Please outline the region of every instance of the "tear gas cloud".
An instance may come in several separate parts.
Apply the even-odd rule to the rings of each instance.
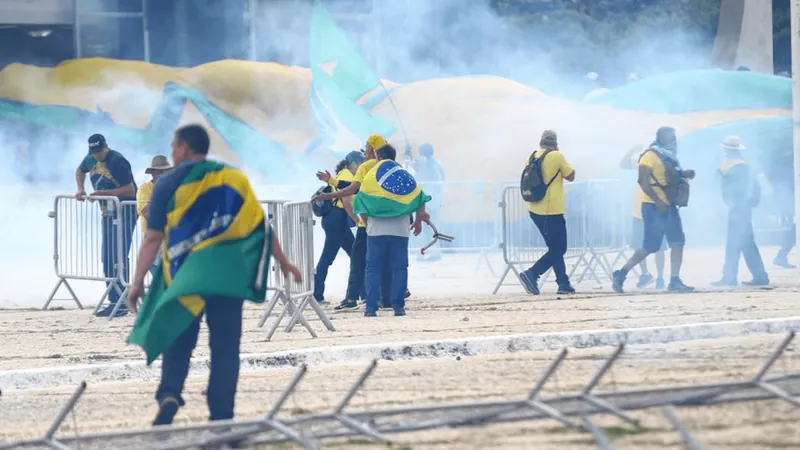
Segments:
[[[711,44],[707,30],[680,30],[671,25],[654,34],[652,25],[629,24],[623,44],[611,48],[585,31],[586,22],[570,11],[555,12],[539,26],[525,26],[521,17],[501,17],[489,7],[489,1],[440,0],[436,1],[415,0],[395,1],[376,1],[376,17],[358,21],[336,18],[381,78],[406,83],[429,78],[468,75],[494,75],[508,77],[548,93],[579,99],[598,85],[583,78],[589,70],[600,74],[599,83],[619,84],[633,71],[641,77],[660,72],[709,67]],[[53,222],[46,215],[53,207],[53,196],[75,192],[73,172],[86,153],[86,137],[40,128],[25,128],[13,122],[0,123],[0,146],[11,163],[0,166],[5,219],[0,226],[0,307],[39,307],[57,281],[52,270]],[[308,48],[311,2],[262,2],[257,13],[257,59],[307,67],[309,63]],[[130,103],[132,108],[158,101],[162,93],[148,88],[142,80],[116,79],[102,90],[74,93],[85,98],[111,98]],[[597,142],[593,145],[565,149],[567,157],[578,162],[578,174],[595,159],[618,159],[628,150]],[[168,153],[168,148],[142,150],[117,147],[112,136],[107,136],[111,147],[120,150],[131,161],[139,183],[145,180],[141,172],[155,153]],[[103,295],[98,283],[75,283],[77,296],[90,302]],[[587,120],[576,117],[571,130],[610,127],[601,115]],[[308,119],[308,115],[300,115],[293,107],[290,114],[281,117],[281,123]],[[495,136],[488,127],[481,142],[505,142],[503,136]],[[606,28],[609,34],[617,23],[591,25]],[[436,97],[417,99],[422,104],[437,102]],[[331,1],[323,3],[334,13],[338,8]],[[536,123],[547,124],[548,117],[536,117]],[[514,158],[507,163],[516,166],[521,163]],[[483,174],[478,173],[464,178],[480,178]],[[241,55],[246,53],[243,38]]]

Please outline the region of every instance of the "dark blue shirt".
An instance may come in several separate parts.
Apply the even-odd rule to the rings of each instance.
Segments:
[[[109,151],[104,161],[99,161],[91,154],[87,155],[81,163],[78,169],[85,174],[88,173],[92,185],[95,191],[115,189],[131,184],[134,186],[134,196],[120,196],[119,200],[136,200],[135,192],[137,188],[132,172],[131,165],[123,155],[113,149]]]
[[[156,231],[164,232],[167,221],[167,206],[184,179],[189,173],[197,161],[183,163],[167,173],[159,177],[154,186],[149,208],[149,215],[147,221],[147,229]]]

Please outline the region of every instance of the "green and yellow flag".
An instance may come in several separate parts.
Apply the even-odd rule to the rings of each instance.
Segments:
[[[381,217],[386,218],[406,216],[411,214],[423,205],[431,200],[430,196],[424,193],[412,175],[398,163],[392,160],[382,160],[377,163],[366,175],[355,198],[353,205],[353,211],[357,214],[364,214],[370,217]]]
[[[128,340],[129,343],[141,346],[145,350],[148,366],[180,336],[203,311],[205,306],[204,296],[218,296],[246,299],[258,303],[265,301],[272,245],[272,231],[246,176],[241,172],[219,162],[203,161],[196,164],[182,182],[167,206],[167,223],[160,264]]]

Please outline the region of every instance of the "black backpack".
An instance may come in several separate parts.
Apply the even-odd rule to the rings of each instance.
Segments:
[[[313,200],[317,195],[331,193],[334,189],[329,185],[322,187],[318,189],[312,197],[312,201],[311,200],[313,214],[318,217],[322,217],[328,214],[332,210],[333,206],[333,201],[331,200],[321,201],[323,202],[315,201]]]
[[[542,173],[542,164],[548,153],[555,149],[547,149],[537,158],[534,157],[535,153],[530,158],[528,164],[523,171],[520,180],[520,188],[523,200],[527,202],[537,202],[542,200],[546,194],[548,188],[558,175],[558,172],[547,182],[544,181]]]

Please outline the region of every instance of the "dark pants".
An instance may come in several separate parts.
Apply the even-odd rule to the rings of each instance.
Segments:
[[[767,280],[767,274],[759,250],[755,241],[752,220],[752,210],[748,208],[738,208],[729,210],[725,256],[725,262],[723,270],[723,279],[730,281],[737,281],[740,255],[744,257],[745,262],[754,280]]]
[[[526,271],[530,275],[536,280],[545,273],[548,269],[552,268],[556,277],[556,281],[559,286],[569,286],[569,280],[566,270],[566,265],[564,260],[564,256],[567,250],[567,233],[564,215],[538,215],[530,212],[530,216],[540,232],[544,240],[548,250],[535,264]]]
[[[393,309],[398,310],[404,309],[408,278],[408,252],[409,238],[396,236],[370,236],[367,240],[366,274],[367,286],[367,293],[366,312],[376,312],[378,308],[378,302],[382,295],[384,281],[388,266],[391,277],[390,281],[389,300]]]
[[[102,219],[102,260],[104,276],[108,278],[117,278],[119,269],[121,273],[121,278],[126,284],[129,280],[129,254],[133,234],[138,216],[134,205],[121,206],[122,212],[109,211]],[[125,289],[124,283],[116,282],[107,282],[107,286],[113,285],[108,296],[109,301],[114,305],[119,299],[120,295]],[[120,233],[122,238],[121,247],[121,255],[119,254],[120,248],[119,241]],[[122,267],[116,267],[121,261]],[[117,224],[113,223],[119,218]]]
[[[659,251],[663,246],[663,241],[666,240],[670,247],[677,246],[685,244],[685,235],[682,226],[682,222],[678,208],[670,206],[662,209],[657,208],[655,204],[646,202],[642,204],[642,215],[644,227],[644,235],[642,244],[642,248],[650,254]]]
[[[322,217],[322,227],[325,233],[325,239],[323,249],[316,268],[314,283],[314,298],[319,301],[324,299],[325,282],[328,274],[329,267],[334,261],[340,249],[344,250],[348,256],[351,256],[351,252],[353,248],[354,240],[353,234],[349,227],[347,214],[345,210],[335,206],[329,213]]]
[[[203,315],[205,315],[209,330],[210,364],[210,373],[207,392],[207,401],[211,420],[222,420],[234,418],[234,405],[240,367],[240,344],[242,328],[242,314],[243,300],[223,297],[205,297],[205,311],[191,325],[162,355],[161,381],[156,394],[156,399],[159,404],[167,397],[175,398],[182,407],[185,403],[181,396],[188,373],[192,353],[197,343],[198,335]]]
[[[366,278],[367,244],[368,239],[365,227],[358,227],[350,256],[350,270],[346,295],[346,299],[352,301],[356,301],[360,298],[366,300],[367,296],[366,289]],[[380,297],[382,301],[388,304],[390,301],[391,279],[392,277],[390,265],[386,265],[384,272],[380,290]]]

